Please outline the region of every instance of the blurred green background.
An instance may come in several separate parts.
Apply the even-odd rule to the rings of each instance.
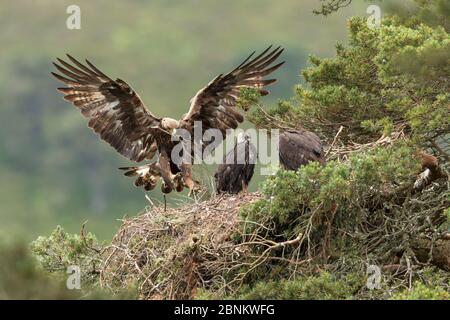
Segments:
[[[228,71],[254,50],[261,50],[270,44],[281,45],[286,48],[283,58],[288,62],[275,75],[280,81],[269,89],[273,93],[262,101],[267,105],[292,96],[293,86],[300,81],[299,70],[306,66],[308,53],[324,57],[333,55],[336,41],[346,43],[346,18],[355,15],[366,16],[367,3],[359,1],[326,18],[311,13],[321,5],[318,0],[246,0],[208,1],[204,0],[100,1],[36,1],[5,1],[0,8],[0,38],[2,45],[0,58],[0,240],[31,240],[42,234],[47,234],[59,224],[70,232],[78,232],[82,223],[89,219],[87,228],[101,239],[111,239],[123,215],[134,215],[148,204],[143,192],[132,186],[132,181],[121,174],[116,167],[131,165],[87,128],[86,122],[75,108],[65,102],[55,88],[61,85],[48,74],[52,69],[51,61],[68,53],[80,58],[88,58],[111,77],[120,77],[129,83],[141,96],[153,113],[178,118],[187,110],[189,100],[198,90],[219,73]],[[72,4],[81,6],[81,30],[66,29],[67,7]],[[161,191],[156,190],[148,195],[156,201],[161,200]],[[168,200],[174,205],[184,196],[172,194]],[[255,189],[260,179],[253,179],[251,189]]]

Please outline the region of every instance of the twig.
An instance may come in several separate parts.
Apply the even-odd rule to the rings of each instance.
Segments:
[[[339,129],[332,142],[332,143],[326,153],[325,152],[325,157],[327,157],[330,152],[333,148],[336,142],[338,137],[342,131],[344,127],[341,125]]]

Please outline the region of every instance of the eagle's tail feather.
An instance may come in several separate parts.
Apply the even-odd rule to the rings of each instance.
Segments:
[[[160,166],[156,163],[152,163],[141,166],[127,167],[122,167],[118,169],[125,171],[123,175],[130,177],[137,177],[133,184],[137,187],[143,187],[147,191],[154,189],[157,183],[161,176],[160,171]]]
[[[124,174],[125,176],[129,176],[130,177],[135,176],[137,175],[137,171],[138,167],[121,167],[117,169],[121,170],[126,171]]]

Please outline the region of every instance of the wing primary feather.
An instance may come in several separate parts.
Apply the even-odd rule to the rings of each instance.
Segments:
[[[273,72],[282,66],[285,62],[285,61],[282,62],[277,64],[269,68],[258,72],[258,76],[262,77],[269,74]]]
[[[284,49],[281,49],[274,55],[264,61],[262,61],[256,65],[252,66],[253,68],[262,69],[263,69],[268,66],[273,62],[280,56]]]
[[[79,86],[80,86],[80,83],[69,79],[62,76],[54,72],[51,72],[52,75],[59,80],[64,83],[68,85]]]
[[[87,86],[85,87],[77,87],[76,89],[72,88],[63,88],[61,87],[57,88],[57,90],[63,93],[70,93],[75,91],[86,92],[96,92],[97,90],[98,89],[91,87],[87,87]]]
[[[95,77],[99,76],[96,74],[90,69],[88,68],[80,62],[70,55],[68,54],[66,54],[69,59],[76,65],[81,69],[86,72],[90,75]],[[109,79],[109,77],[106,78]]]
[[[253,63],[255,61],[259,59],[265,55],[272,47],[274,45],[271,45],[267,48],[257,56],[251,60],[246,64],[241,66],[240,68],[242,69],[246,69],[248,66],[249,65]]]
[[[282,47],[278,47],[263,57],[257,60],[256,59],[254,60],[245,68],[246,70],[254,68],[258,68],[262,65],[263,65],[268,61],[272,62],[282,53],[284,49],[278,50]],[[275,57],[273,60],[272,58],[275,56]]]
[[[58,65],[57,63],[53,62],[52,63],[55,67],[58,70],[65,75],[81,83],[82,84],[86,84],[88,83],[88,79],[86,79],[86,77],[78,75]]]
[[[256,57],[250,61],[245,65],[240,68],[243,70],[248,70],[252,68],[253,68],[254,65],[257,64],[271,56],[278,48],[275,49],[269,52],[268,51],[267,49],[261,54]]]
[[[275,79],[263,79],[265,80],[257,79],[247,79],[249,80],[244,80],[239,82],[239,86],[243,87],[254,86],[260,87],[269,85],[275,82],[277,80]]]
[[[249,60],[256,52],[257,51],[253,51],[245,60],[234,69],[230,72],[233,72],[237,70]]]
[[[81,70],[74,67],[65,61],[59,58],[57,58],[57,59],[62,65],[70,70],[75,73],[80,74],[78,75],[86,77],[90,77],[93,76],[86,73]]]
[[[97,68],[88,60],[87,59],[85,60],[88,65],[92,68],[92,70],[100,76],[108,79],[113,80],[111,79]]]

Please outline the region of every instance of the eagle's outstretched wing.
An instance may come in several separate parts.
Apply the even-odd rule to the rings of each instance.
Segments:
[[[156,132],[155,128],[159,125],[160,120],[149,112],[139,97],[128,84],[119,79],[113,80],[99,70],[86,59],[86,66],[69,55],[67,55],[72,64],[58,58],[59,63],[52,63],[64,76],[51,72],[54,76],[69,87],[57,89],[65,94],[64,99],[71,102],[80,109],[82,114],[89,119],[88,126],[126,158],[138,162],[144,159],[151,159],[157,150],[157,146],[154,134],[151,132]]]
[[[278,69],[284,62],[279,63],[273,66],[270,65],[277,59],[284,49],[279,47],[271,50],[272,45],[260,54],[252,59],[254,52],[237,67],[232,71],[225,75],[221,74],[214,79],[205,87],[200,90],[191,100],[189,112],[182,118],[180,123],[182,128],[192,132],[195,121],[202,121],[202,132],[212,128],[220,129],[224,138],[225,136],[225,131],[231,128],[235,128],[243,121],[243,117],[236,109],[236,104],[239,94],[241,88],[252,88],[259,89],[260,95],[265,95],[269,92],[261,88],[272,83],[277,79],[263,79],[263,77]]]

